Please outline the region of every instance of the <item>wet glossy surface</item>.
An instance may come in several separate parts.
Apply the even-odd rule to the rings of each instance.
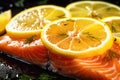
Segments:
[[[35,78],[37,78],[43,73],[50,75],[48,76],[52,76],[55,77],[51,80],[74,80],[74,79],[60,75],[56,73],[54,73],[48,70],[44,69],[39,66],[33,64],[27,63],[23,61],[16,59],[2,52],[0,52],[0,80],[3,79],[12,79],[14,80],[19,79],[20,74],[21,75],[26,75],[31,76]],[[66,3],[65,0],[42,0],[44,1],[38,0],[1,0],[0,3],[0,10],[1,12],[9,9],[13,9],[12,10],[13,17],[16,13],[20,12],[20,11],[25,9],[31,7],[43,4],[53,4],[61,6],[65,6],[69,3],[73,2],[74,1],[78,1],[76,0],[66,0]],[[116,0],[117,1],[112,0],[108,2],[110,2],[116,4],[120,6],[120,1]],[[22,2],[19,2],[20,1]]]

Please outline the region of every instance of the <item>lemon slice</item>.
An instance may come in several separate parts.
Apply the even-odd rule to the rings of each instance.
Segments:
[[[104,22],[108,25],[112,32],[114,36],[116,42],[120,44],[120,17],[108,17],[102,20]]]
[[[38,6],[27,9],[19,13],[14,17],[12,19],[8,24],[6,27],[7,34],[11,36],[11,37],[20,38],[24,38],[34,36],[39,36],[42,28],[47,24],[55,20],[57,20],[63,18],[70,17],[70,15],[69,11],[68,11],[64,8],[59,6],[51,5],[40,5],[42,6]]]
[[[66,9],[70,11],[73,17],[90,17],[98,19],[100,19],[111,16],[120,16],[120,7],[116,5],[109,3],[101,1],[77,1],[79,2],[74,2],[70,4],[69,3],[66,7]]]
[[[111,32],[108,26],[101,22],[95,19],[89,18],[66,18],[68,19],[63,19],[59,20],[47,25],[43,29],[42,33],[41,34],[41,38],[44,45],[53,53],[60,54],[65,56],[74,57],[83,58],[95,56],[103,54],[106,50],[110,49],[113,43],[113,37]]]
[[[11,10],[7,10],[7,11],[1,13],[0,16],[0,35],[2,35],[5,31],[5,27],[7,23],[8,23],[11,18],[12,14],[11,15]]]

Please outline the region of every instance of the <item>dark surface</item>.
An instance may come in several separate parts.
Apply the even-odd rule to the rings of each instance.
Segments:
[[[13,15],[14,17],[14,15],[22,10],[26,9],[27,8],[39,5],[46,4],[52,4],[62,6],[64,7],[68,4],[72,2],[78,1],[80,0],[0,0],[0,11],[6,11],[4,10],[12,9]],[[118,0],[102,0],[100,1],[104,1],[112,3],[120,6],[120,1]]]
[[[33,78],[37,79],[39,78],[42,73],[43,75],[43,73],[52,77],[53,77],[55,78],[51,80],[74,80],[74,79],[60,75],[56,73],[54,73],[48,70],[44,69],[39,66],[25,62],[21,61],[10,56],[5,54],[2,52],[0,52],[0,80],[5,79],[14,80],[18,80],[19,78],[19,76],[28,75],[30,77],[35,77]],[[47,80],[49,79],[44,79]],[[22,80],[24,80],[23,78]]]
[[[38,79],[41,74],[44,73],[50,76],[55,77],[51,79],[54,80],[74,80],[74,79],[60,75],[56,73],[54,73],[48,70],[46,70],[36,65],[27,63],[23,61],[21,61],[17,59],[11,57],[2,52],[0,52],[0,80],[5,80],[3,79],[10,80],[20,80],[19,77],[19,76],[24,75],[28,75],[29,77],[31,76],[35,78],[33,79]],[[0,10],[1,12],[6,10],[11,9],[12,11],[12,16],[13,16],[19,12],[27,8],[43,4],[52,4],[61,6],[65,6],[70,3],[74,1],[78,1],[76,0],[0,0]],[[107,0],[109,1],[105,0],[108,2],[119,5],[120,7],[120,1],[118,0],[114,1],[116,0]],[[25,79],[20,79],[23,80],[27,80]],[[45,79],[43,80],[47,80],[49,79]]]

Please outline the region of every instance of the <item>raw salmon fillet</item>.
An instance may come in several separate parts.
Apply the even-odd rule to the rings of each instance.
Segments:
[[[24,60],[29,62],[32,63],[39,65],[43,65],[42,66],[47,64],[48,58],[48,51],[42,43],[39,37],[38,39],[37,39],[30,43],[26,44],[24,43],[25,39],[18,39],[20,40],[16,39],[13,39],[7,35],[3,35],[5,36],[0,37],[0,50],[6,53],[8,53],[8,54]]]
[[[118,44],[114,43],[113,48],[112,46],[111,50],[106,51],[106,53],[104,55],[92,57],[90,58],[81,59],[73,58],[69,58],[59,55],[52,53],[48,56],[50,56],[51,63],[51,67],[55,72],[59,72],[58,73],[67,75],[72,76],[79,79],[86,80],[120,80],[120,58],[119,60],[120,54],[120,46]]]
[[[116,43],[113,44],[112,48],[104,53],[104,55],[96,56],[88,58],[81,59],[75,58],[70,58],[56,54],[49,52],[42,43],[40,39],[41,38],[36,39],[30,43],[28,44],[26,44],[24,43],[25,39],[14,39],[8,36],[9,35],[5,35],[0,37],[0,50],[7,53],[8,54],[24,60],[40,66],[44,66],[45,67],[46,65],[50,65],[48,68],[52,69],[53,72],[57,72],[64,75],[71,76],[78,79],[87,80],[120,80],[120,45]]]

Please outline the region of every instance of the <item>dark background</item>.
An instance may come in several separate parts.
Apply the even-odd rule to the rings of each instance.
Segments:
[[[46,4],[52,4],[61,6],[65,6],[64,7],[68,4],[72,2],[79,1],[81,0],[0,0],[0,11],[4,11],[10,9],[12,9],[13,13],[13,15],[14,15],[20,11],[27,8],[39,5]],[[100,1],[104,1],[115,4],[119,6],[120,6],[120,0],[102,0]]]
[[[54,73],[48,70],[42,68],[36,65],[25,62],[12,57],[2,52],[0,52],[0,80],[29,80],[34,78],[36,80],[75,80],[75,79]],[[30,7],[46,4],[52,4],[61,6],[65,7],[68,4],[72,2],[79,1],[77,0],[0,0],[0,12],[2,12],[6,10],[11,9],[12,11],[12,16],[13,16],[23,10]],[[117,5],[120,6],[120,1],[118,0],[106,0],[106,2],[109,2]],[[43,79],[41,78],[46,77]]]

